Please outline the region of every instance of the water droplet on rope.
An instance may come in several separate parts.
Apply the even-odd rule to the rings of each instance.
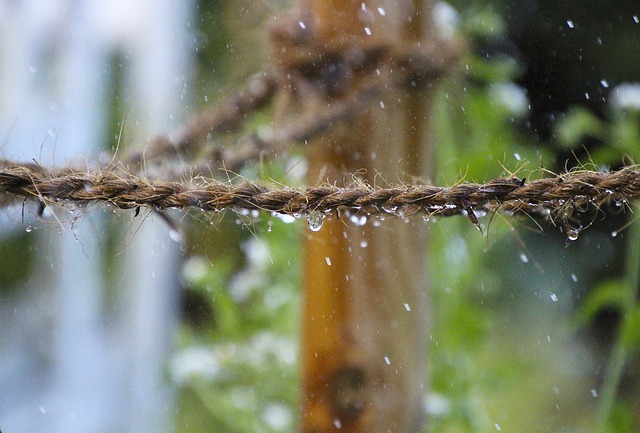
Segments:
[[[618,233],[619,232],[615,230],[611,232],[611,237],[617,237]]]
[[[618,199],[614,200],[614,203],[616,207],[622,207],[624,203],[625,202],[621,199]]]
[[[583,227],[581,226],[577,228],[573,228],[569,226],[565,227],[565,232],[568,240],[574,241],[578,239],[580,232],[581,232]]]
[[[310,230],[316,232],[322,228],[325,216],[324,214],[318,211],[312,210],[307,213],[307,219],[308,225]]]

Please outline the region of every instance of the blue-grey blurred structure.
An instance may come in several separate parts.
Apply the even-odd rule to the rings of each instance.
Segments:
[[[159,432],[171,430],[172,390],[166,379],[166,358],[171,349],[171,337],[177,317],[177,281],[178,245],[170,239],[168,227],[158,218],[148,217],[138,229],[132,229],[133,212],[115,215],[109,211],[84,212],[75,222],[68,209],[58,209],[46,218],[50,221],[28,235],[35,262],[27,282],[12,288],[0,287],[0,430],[8,432]],[[149,0],[140,1],[0,0],[0,156],[18,161],[36,161],[44,165],[69,165],[91,168],[100,155],[100,144],[116,140],[106,136],[115,66],[123,78],[121,86],[127,112],[124,122],[132,142],[142,146],[153,135],[169,133],[184,118],[193,50],[189,24],[194,8],[193,1]],[[106,223],[109,218],[121,219],[126,242],[116,259],[105,257]],[[0,217],[0,241],[18,231],[30,230],[19,204],[3,211]],[[28,266],[24,260],[17,256],[12,263],[0,263],[0,266]],[[35,213],[27,208],[26,219],[36,219]],[[107,288],[105,275],[118,283]],[[104,263],[111,263],[116,267],[104,270]],[[114,64],[114,58],[122,59],[122,66]]]

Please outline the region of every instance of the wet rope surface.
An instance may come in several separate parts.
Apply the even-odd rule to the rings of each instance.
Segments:
[[[68,169],[49,170],[35,164],[19,164],[0,160],[0,194],[6,196],[0,202],[5,207],[10,201],[7,196],[36,199],[45,204],[63,204],[67,202],[82,205],[92,202],[103,202],[122,209],[145,207],[160,211],[171,209],[213,211],[264,211],[297,216],[313,213],[322,214],[343,210],[360,211],[372,214],[389,214],[406,217],[418,214],[447,216],[465,213],[475,224],[477,212],[490,212],[522,213],[546,215],[561,223],[571,218],[574,212],[583,212],[610,204],[620,205],[640,197],[640,173],[634,166],[611,172],[577,171],[529,182],[515,178],[498,178],[483,184],[461,183],[448,187],[428,185],[404,185],[386,188],[357,185],[342,187],[327,185],[299,189],[287,187],[275,188],[249,182],[234,184],[196,178],[182,182],[151,180],[129,175],[114,168],[85,172]]]

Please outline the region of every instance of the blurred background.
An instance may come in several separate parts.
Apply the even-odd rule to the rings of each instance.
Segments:
[[[0,427],[3,432],[70,431],[99,432],[292,432],[298,423],[298,351],[301,239],[308,229],[304,222],[240,215],[173,214],[178,232],[156,216],[99,207],[47,209],[41,218],[35,205],[18,203],[0,212]],[[466,218],[433,218],[426,222],[431,233],[429,286],[433,315],[426,360],[432,387],[424,394],[430,432],[635,432],[640,430],[640,309],[637,303],[640,235],[633,203],[620,202],[598,212],[577,216],[571,236],[545,221],[498,215],[481,218],[482,234]],[[265,26],[289,6],[289,1],[126,1],[0,0],[0,140],[3,159],[90,168],[134,146],[142,148],[152,137],[177,130],[189,115],[211,107],[269,61]],[[634,1],[459,1],[434,3],[434,18],[441,28],[467,38],[469,49],[452,75],[437,82],[434,117],[436,184],[484,180],[512,174],[530,179],[579,167],[605,171],[640,160],[640,6]],[[239,175],[301,186],[305,163],[302,149],[291,149],[286,158],[246,165]],[[268,107],[222,145],[248,132],[270,128],[273,112]]]

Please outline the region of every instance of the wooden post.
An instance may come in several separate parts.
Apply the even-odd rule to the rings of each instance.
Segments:
[[[427,247],[426,224],[420,218],[407,221],[392,216],[382,221],[373,218],[362,225],[364,215],[344,216],[340,219],[330,218],[318,232],[306,231],[304,247],[304,302],[302,352],[302,400],[301,429],[302,433],[347,432],[377,433],[422,431],[426,374],[427,274]],[[309,143],[308,184],[327,182],[342,184],[355,172],[371,184],[410,182],[413,176],[427,177],[428,95],[417,87],[387,91],[384,98],[371,101],[364,112],[337,123],[324,135]],[[341,76],[341,52],[380,45],[401,47],[419,43],[423,35],[424,2],[329,0],[300,0],[299,7],[300,40],[322,52],[311,64],[318,68],[311,79],[300,78],[294,98],[301,112],[322,111],[362,83],[348,73]],[[276,46],[277,55],[288,52],[288,60],[280,56],[279,63],[295,62],[290,51]],[[327,76],[346,83],[341,89],[326,84]],[[325,84],[324,94],[316,87]],[[304,57],[308,51],[299,50],[299,55]]]

